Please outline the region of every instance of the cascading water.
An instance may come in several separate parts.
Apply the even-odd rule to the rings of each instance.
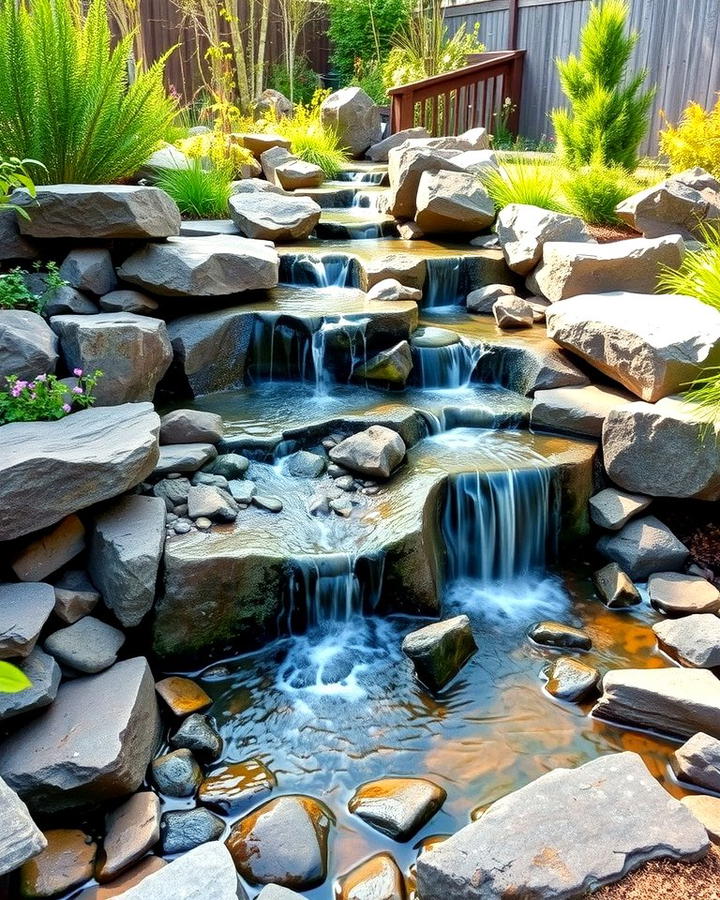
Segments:
[[[255,382],[272,382],[276,380],[296,380],[305,381],[313,376],[313,363],[310,352],[310,339],[306,333],[286,322],[280,321],[278,316],[257,316],[253,329],[250,360],[248,368],[250,379]]]
[[[359,190],[354,193],[351,204],[351,208],[356,208],[368,209],[377,212],[378,206],[378,202],[381,192],[375,191],[365,191]]]
[[[336,180],[338,181],[379,185],[381,184],[385,176],[383,172],[340,171],[337,176]]]
[[[414,379],[423,388],[456,389],[465,387],[469,384],[475,369],[485,350],[482,344],[459,341],[451,345],[438,347],[413,347]]]
[[[447,554],[447,577],[451,580],[462,578],[478,579],[482,582],[505,581],[544,570],[549,549],[553,548],[558,528],[559,512],[553,488],[552,470],[547,467],[538,467],[458,474],[450,479],[442,519],[442,530]]]
[[[342,317],[335,321],[323,320],[322,325],[312,334],[312,356],[317,396],[328,395],[332,381],[331,368],[328,363],[328,350],[331,345],[335,356],[340,348],[345,350],[347,376],[349,381],[358,362],[367,362],[367,353],[366,330],[369,319],[364,318],[353,320]]]
[[[297,286],[330,287],[352,287],[355,283],[355,261],[350,255],[341,255],[327,254],[320,256],[302,254],[285,254],[281,256],[280,280],[285,283]]]
[[[441,257],[435,258],[429,257],[427,261],[427,275],[423,293],[422,308],[432,308],[461,305],[464,300],[464,294],[462,290],[462,259],[458,257]]]

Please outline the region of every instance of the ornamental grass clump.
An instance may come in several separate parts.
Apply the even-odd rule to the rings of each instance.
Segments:
[[[581,32],[579,55],[572,54],[565,60],[556,60],[561,86],[570,103],[570,109],[556,109],[552,115],[560,152],[567,163],[576,168],[600,162],[606,165],[619,164],[630,172],[636,167],[638,147],[647,130],[650,107],[655,89],[642,90],[648,72],[643,69],[632,75],[626,73],[638,36],[637,32],[627,33],[628,6],[624,0],[602,0],[592,4],[587,22]]]
[[[0,2],[0,156],[36,160],[43,164],[32,171],[36,181],[44,183],[105,183],[119,180],[137,172],[155,149],[176,114],[176,102],[168,97],[162,78],[166,56],[148,68],[140,70],[131,85],[128,80],[128,62],[133,38],[131,34],[113,44],[104,0],[32,0]]]
[[[508,164],[501,169],[489,169],[480,174],[480,179],[498,211],[509,204],[521,204],[537,206],[551,211],[562,212],[566,211],[566,206],[559,188],[561,179],[557,167],[552,165],[532,164],[517,162]]]
[[[622,221],[615,212],[617,205],[641,189],[641,185],[620,166],[607,166],[596,163],[570,173],[565,181],[563,188],[569,210],[591,225],[623,225]]]
[[[163,190],[174,200],[184,217],[197,220],[225,218],[228,216],[228,207],[232,189],[231,180],[226,171],[210,167],[205,169],[199,160],[193,159],[187,168],[168,168],[159,170],[155,178],[155,185]]]
[[[99,369],[92,373],[84,373],[82,369],[76,368],[73,373],[76,379],[75,386],[70,386],[51,374],[38,374],[31,382],[14,375],[6,377],[6,389],[0,392],[0,425],[16,422],[49,421],[61,419],[75,410],[88,408],[95,403],[94,389],[102,373]]]
[[[322,103],[331,92],[328,90],[318,90],[309,104],[297,104],[291,117],[287,116],[279,118],[269,117],[264,124],[267,129],[289,140],[291,144],[291,152],[302,160],[319,166],[329,179],[335,178],[349,158],[336,130],[322,123],[320,107]]]

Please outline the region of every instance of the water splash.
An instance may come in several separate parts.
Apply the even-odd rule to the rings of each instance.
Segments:
[[[337,320],[323,320],[321,326],[312,334],[312,358],[317,396],[326,396],[330,393],[333,377],[329,359],[329,350],[332,349],[333,357],[344,356],[345,362],[341,368],[345,370],[348,382],[358,364],[367,362],[367,344],[366,331],[370,318],[350,319],[342,317]]]
[[[378,212],[378,202],[382,192],[357,190],[353,195],[351,203],[351,208],[358,208],[367,209]]]

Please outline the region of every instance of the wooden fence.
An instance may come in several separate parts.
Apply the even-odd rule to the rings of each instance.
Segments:
[[[641,151],[655,154],[657,148],[657,136],[663,113],[674,122],[691,99],[707,107],[715,103],[720,86],[720,3],[716,0],[630,0],[631,24],[640,34],[633,61],[634,66],[647,67],[650,73],[648,81],[657,85],[649,133]],[[549,116],[551,110],[564,102],[553,60],[577,49],[579,32],[589,12],[590,0],[479,0],[479,2],[450,4],[445,11],[450,30],[454,31],[464,22],[468,28],[480,23],[480,37],[489,51],[511,48],[510,28],[512,7],[517,9],[517,47],[526,50],[525,67],[519,125],[521,134],[535,139],[553,134]]]

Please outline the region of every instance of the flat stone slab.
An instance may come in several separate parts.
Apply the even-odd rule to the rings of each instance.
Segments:
[[[665,620],[657,623],[653,626],[660,648],[685,666],[704,668],[714,668],[720,665],[720,618],[712,613],[687,615],[677,619]]]
[[[606,488],[591,497],[589,503],[590,515],[592,522],[602,528],[615,531],[621,529],[632,518],[644,511],[651,504],[651,499],[645,496],[630,493],[613,488]]]
[[[26,659],[14,660],[13,664],[20,668],[31,682],[31,686],[16,693],[0,693],[0,722],[18,715],[48,706],[54,701],[60,684],[61,676],[60,668],[54,658],[36,646]]]
[[[398,841],[407,841],[424,825],[430,820],[441,807],[446,798],[445,790],[433,782],[422,778],[384,778],[364,784],[356,790],[348,805],[349,810],[377,830]]]
[[[592,713],[601,718],[674,736],[688,737],[700,731],[720,738],[720,681],[706,669],[669,668],[612,670],[603,677],[603,693]]]
[[[89,674],[97,673],[108,668],[116,661],[118,652],[126,640],[124,633],[108,624],[91,616],[85,616],[74,624],[54,632],[47,637],[44,644],[45,650],[53,656],[63,665],[69,667],[74,671]]]
[[[47,845],[47,840],[35,824],[25,804],[13,790],[0,777],[0,806],[2,810],[3,826],[0,832],[0,876],[16,869],[29,859],[38,855]]]
[[[105,836],[103,842],[104,855],[96,870],[98,879],[101,883],[113,880],[118,875],[144,856],[159,841],[160,829],[160,799],[153,791],[142,791],[133,795],[124,803],[105,817]]]
[[[29,209],[29,220],[18,217],[20,233],[39,238],[78,238],[82,239],[143,238],[157,239],[179,234],[181,217],[177,206],[165,192],[157,188],[147,186],[60,184],[37,186],[36,197],[32,197],[25,191],[18,191],[12,203]]]
[[[648,583],[648,595],[653,606],[667,615],[686,615],[696,613],[716,613],[720,611],[720,592],[712,583],[701,577],[674,572],[659,572],[650,576]]]
[[[642,581],[656,572],[676,571],[682,568],[689,554],[687,547],[679,541],[665,525],[652,515],[630,521],[619,531],[609,536],[602,537],[598,543],[598,550],[608,558],[618,563],[621,567],[633,580]]]
[[[612,293],[582,294],[549,306],[546,312],[547,335],[564,348],[576,354],[645,401],[652,402],[678,392],[698,377],[703,367],[720,364],[720,312],[695,298],[677,295],[657,295],[617,291]]]
[[[84,831],[77,828],[53,828],[44,832],[48,846],[38,855],[24,864],[19,874],[21,896],[26,897],[54,897],[66,894],[92,878],[98,847],[96,842]]]
[[[531,413],[531,424],[533,428],[551,429],[566,433],[595,437],[600,437],[605,419],[613,409],[626,406],[632,402],[632,398],[627,394],[607,387],[595,385],[578,386],[574,385],[535,391]]]
[[[141,286],[155,294],[171,297],[228,296],[250,290],[261,290],[274,287],[278,282],[279,260],[274,248],[269,242],[249,239],[233,235],[211,235],[213,236],[172,238],[166,242],[149,244],[126,259],[117,272],[124,281]]]
[[[54,422],[15,423],[0,427],[0,443],[4,449],[0,461],[0,540],[9,540],[56,523],[69,514],[121,494],[138,484],[154,469],[158,456],[158,436],[160,421],[150,402],[88,409]],[[37,497],[43,497],[43,502],[38,504]]]
[[[103,673],[63,683],[55,701],[49,708],[6,739],[0,749],[0,774],[31,808],[47,814],[72,808],[85,807],[132,793],[141,784],[159,737],[159,719],[152,675],[145,659],[139,657],[118,663]]]
[[[121,895],[122,900],[238,900],[238,886],[237,875],[232,858],[224,844],[218,841],[212,841],[195,848],[142,880],[139,884],[130,888]]]
[[[191,473],[197,471],[217,456],[217,450],[214,444],[204,443],[188,443],[184,444],[174,444],[160,446],[158,459],[154,471],[155,476],[174,472]]]
[[[43,582],[51,575],[66,565],[85,549],[85,528],[78,515],[70,514],[49,530],[45,531],[38,537],[22,543],[21,549],[13,555],[12,570],[18,579],[25,582]]]
[[[27,657],[34,648],[41,630],[54,608],[54,592],[50,584],[28,582],[16,584],[0,584],[0,659]]]
[[[674,752],[671,762],[673,770],[679,779],[720,794],[720,740],[702,732],[698,732]]]
[[[605,756],[574,769],[555,769],[523,788],[495,802],[479,819],[419,856],[417,864],[417,885],[419,897],[449,900],[488,900],[514,897],[571,900],[617,880],[650,859],[663,858],[693,861],[704,857],[710,845],[705,830],[681,803],[669,795],[656,781],[637,754],[629,752]]]

